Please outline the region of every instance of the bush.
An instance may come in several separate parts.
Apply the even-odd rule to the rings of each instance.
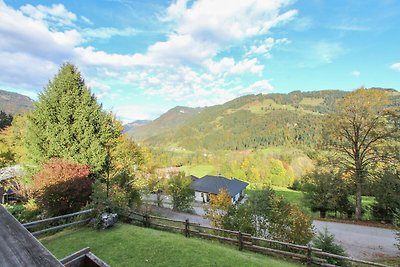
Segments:
[[[8,204],[4,204],[5,208],[21,223],[25,223],[39,219],[39,217],[41,213],[39,208],[37,204],[34,199],[30,199],[29,201],[23,204],[14,204],[12,205]]]
[[[343,247],[338,244],[334,242],[335,238],[334,235],[329,233],[326,227],[323,232],[319,232],[313,240],[313,246],[320,249],[324,252],[330,253],[342,256],[347,256],[347,255]],[[328,263],[340,266],[350,266],[350,264],[344,260],[326,257]]]
[[[299,207],[291,204],[281,197],[276,196],[272,189],[267,188],[252,193],[246,202],[230,208],[224,217],[222,223],[223,227],[233,230],[238,230],[264,238],[269,238],[291,243],[302,244],[307,244],[311,239],[313,235],[313,231],[311,219],[301,211]]]
[[[90,174],[90,169],[88,165],[82,165],[73,163],[60,159],[54,158],[43,164],[41,171],[33,177],[33,189],[35,198],[40,208],[47,213],[48,216],[54,216],[61,215],[78,211],[88,203],[92,190],[92,186],[93,180]]]
[[[393,170],[386,170],[383,174],[380,180],[375,184],[374,189],[375,202],[372,208],[372,213],[375,220],[381,220],[389,222],[393,221],[396,209],[400,209],[400,175]]]

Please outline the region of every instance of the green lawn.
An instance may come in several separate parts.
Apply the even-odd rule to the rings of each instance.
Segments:
[[[294,204],[296,204],[300,206],[300,207],[304,206],[303,202],[302,198],[303,200],[304,193],[300,191],[297,191],[293,190],[283,187],[272,186],[272,188],[276,193],[277,195],[281,196],[290,202]]]
[[[183,171],[188,175],[193,175],[200,178],[206,175],[212,175],[215,169],[214,166],[210,165],[196,165],[192,166],[186,165],[187,166],[182,166],[181,169]]]
[[[120,224],[108,230],[96,230],[89,228],[81,228],[65,230],[51,236],[45,237],[40,240],[56,257],[60,258],[64,257],[85,247],[90,247],[92,252],[111,266],[227,266],[301,266],[301,265],[279,259],[273,258],[263,255],[250,252],[239,252],[235,247],[226,245],[216,242],[194,238],[186,238],[182,235],[146,228],[124,224]]]

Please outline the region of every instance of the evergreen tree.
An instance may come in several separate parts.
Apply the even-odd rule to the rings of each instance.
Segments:
[[[85,83],[80,73],[76,67],[69,63],[62,65],[58,73],[39,96],[39,98],[32,113],[29,117],[28,129],[25,142],[29,153],[30,160],[37,165],[42,163],[53,157],[63,158],[69,160],[82,164],[89,164],[93,172],[98,172],[102,171],[106,162],[107,155],[106,144],[113,138],[120,134],[119,130],[114,129],[111,116],[102,110],[102,106],[98,104],[95,97]]]
[[[11,125],[13,118],[11,114],[8,114],[3,111],[0,111],[0,130],[4,129],[9,126]]]

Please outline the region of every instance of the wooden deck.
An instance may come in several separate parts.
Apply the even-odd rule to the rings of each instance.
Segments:
[[[54,256],[30,233],[0,204],[0,266],[4,267],[13,266],[63,266],[59,260]]]

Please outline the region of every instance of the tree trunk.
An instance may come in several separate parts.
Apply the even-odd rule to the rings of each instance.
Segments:
[[[320,210],[320,218],[325,218],[326,216],[326,210]]]
[[[358,176],[357,178],[356,191],[356,205],[355,214],[356,220],[361,220],[362,218],[362,189],[361,180]],[[359,175],[358,173],[357,175]]]

